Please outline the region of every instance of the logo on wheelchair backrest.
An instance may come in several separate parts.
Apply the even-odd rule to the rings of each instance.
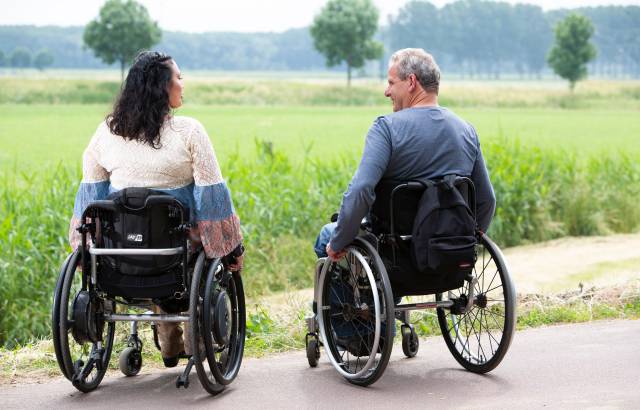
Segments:
[[[142,242],[143,240],[143,235],[141,234],[129,234],[127,235],[127,239],[128,241],[137,242]]]

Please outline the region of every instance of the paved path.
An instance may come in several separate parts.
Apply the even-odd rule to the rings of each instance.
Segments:
[[[606,321],[574,325],[565,325],[521,331],[516,334],[511,348],[502,364],[490,374],[482,376],[464,371],[455,361],[440,338],[422,339],[418,356],[412,360],[403,357],[399,346],[394,347],[394,353],[383,377],[371,387],[362,388],[351,385],[337,375],[324,355],[316,369],[308,368],[304,352],[294,352],[261,359],[246,359],[237,380],[221,395],[211,398],[201,388],[194,371],[189,389],[177,390],[173,385],[180,370],[172,369],[154,371],[130,379],[112,372],[97,390],[89,394],[78,393],[67,380],[61,379],[38,385],[0,386],[0,408],[92,409],[97,408],[174,408],[178,406],[236,409],[329,408],[510,408],[640,408],[640,321]]]

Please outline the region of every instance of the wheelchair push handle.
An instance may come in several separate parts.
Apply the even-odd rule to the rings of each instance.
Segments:
[[[136,206],[132,205],[126,201],[122,200],[120,197],[113,201],[120,206],[130,211],[140,211],[151,206],[156,205],[166,205],[175,206],[181,209],[183,208],[182,204],[173,197],[168,195],[149,195],[141,206]]]

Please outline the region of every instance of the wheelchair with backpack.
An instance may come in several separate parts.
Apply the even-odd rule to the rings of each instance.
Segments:
[[[364,386],[374,383],[384,372],[391,354],[395,332],[395,318],[401,322],[402,348],[406,357],[415,357],[420,342],[409,315],[412,310],[435,309],[439,328],[448,348],[458,363],[468,370],[477,373],[486,373],[497,367],[507,352],[515,329],[516,295],[506,262],[500,250],[490,238],[477,227],[475,189],[469,178],[450,175],[442,179],[423,182],[380,182],[376,188],[376,199],[367,220],[363,221],[359,235],[346,250],[346,254],[337,263],[323,257],[317,261],[314,288],[313,315],[307,318],[306,353],[310,367],[317,366],[322,345],[336,370],[351,383]],[[434,295],[432,301],[400,304],[400,297]]]
[[[242,361],[246,331],[244,291],[240,273],[227,270],[228,257],[209,260],[202,249],[190,253],[189,230],[189,210],[169,194],[147,189],[129,188],[113,194],[106,200],[94,201],[84,210],[78,230],[82,237],[82,245],[67,257],[61,268],[55,291],[52,312],[52,330],[55,353],[61,372],[79,391],[88,392],[97,388],[106,373],[114,344],[116,322],[131,322],[131,334],[120,357],[120,369],[128,376],[137,374],[142,364],[142,343],[137,335],[137,322],[184,322],[190,324],[184,338],[189,337],[193,352],[184,371],[177,379],[176,387],[189,387],[189,373],[195,364],[198,377],[205,390],[213,395],[220,393],[237,375]],[[157,314],[148,311],[154,304],[167,313]],[[153,325],[155,345],[159,348],[156,329]]]

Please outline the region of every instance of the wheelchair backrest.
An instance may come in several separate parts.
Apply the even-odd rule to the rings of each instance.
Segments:
[[[411,235],[415,218],[422,195],[427,188],[443,181],[439,178],[434,180],[416,181],[405,181],[383,180],[375,187],[376,198],[371,211],[373,231],[377,234]],[[459,190],[475,216],[476,212],[476,206],[475,189],[473,183],[469,178],[461,176],[453,176],[454,187]]]
[[[128,188],[112,194],[105,200],[92,202],[84,212],[84,216],[92,219],[94,223],[90,232],[96,248],[119,249],[160,249],[186,247],[185,225],[188,221],[189,212],[172,196],[162,192],[143,188]],[[123,275],[143,276],[158,275],[180,264],[184,255],[100,255],[101,266],[112,269]]]

